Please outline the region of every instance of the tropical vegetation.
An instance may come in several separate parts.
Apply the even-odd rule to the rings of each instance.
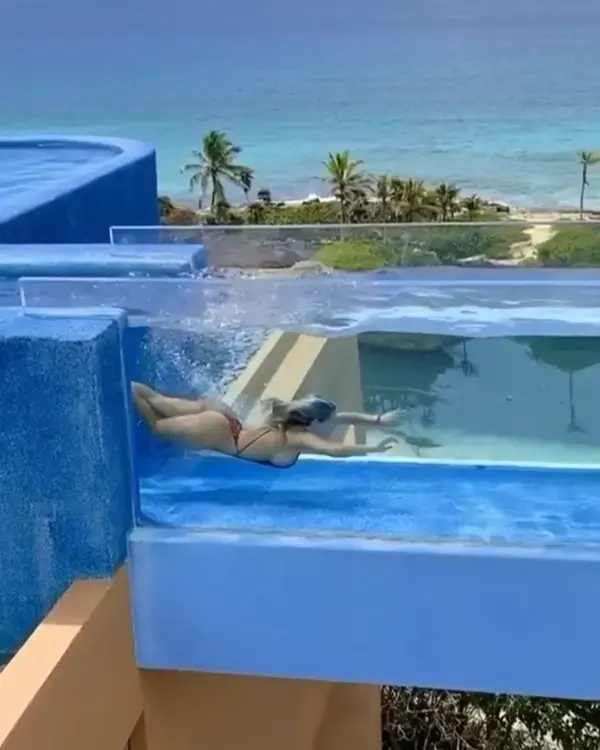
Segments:
[[[210,210],[214,213],[224,212],[228,205],[225,189],[225,182],[241,188],[247,196],[251,188],[254,174],[253,170],[246,166],[237,163],[237,158],[241,152],[241,148],[233,144],[223,131],[211,130],[202,139],[201,147],[191,153],[195,161],[185,164],[181,171],[190,175],[189,184],[192,190],[199,186],[201,191],[203,200],[206,194],[210,189]]]
[[[315,259],[340,270],[372,270],[391,265],[446,264],[460,262],[519,262],[529,265],[555,266],[600,265],[600,232],[593,227],[558,226],[536,250],[520,256],[514,251],[532,240],[522,227],[507,221],[507,207],[489,202],[475,194],[464,196],[456,185],[445,182],[433,186],[419,179],[389,173],[374,175],[367,171],[365,164],[349,151],[330,152],[322,163],[322,179],[332,199],[309,199],[297,204],[274,201],[270,190],[264,186],[254,190],[254,170],[240,161],[242,150],[223,131],[213,130],[205,134],[191,161],[181,169],[189,178],[190,190],[200,190],[199,211],[175,205],[167,196],[160,199],[161,218],[164,223],[182,225],[201,223],[211,225],[336,225],[339,229],[332,235],[320,229],[310,241],[315,250]],[[576,154],[581,167],[580,216],[584,216],[585,196],[591,168],[600,162],[600,156],[589,150]],[[228,188],[235,188],[244,198],[244,203],[234,207],[228,200]],[[390,224],[388,228],[358,228],[366,224]],[[434,227],[439,222],[455,222],[456,228]],[[498,226],[478,226],[482,222],[493,222]],[[306,238],[311,231],[302,229],[302,237]]]
[[[245,223],[288,224],[294,221],[301,223],[343,223],[442,221],[464,220],[472,221],[498,215],[498,206],[492,206],[475,194],[464,198],[458,186],[447,183],[431,186],[422,180],[390,174],[375,176],[366,171],[364,163],[348,151],[330,152],[322,164],[324,174],[323,179],[334,201],[307,200],[300,205],[287,205],[282,202],[274,203],[269,189],[260,187],[253,202],[249,200],[254,181],[254,170],[238,162],[242,149],[233,143],[224,131],[212,130],[203,136],[200,148],[192,152],[193,160],[182,168],[183,173],[189,175],[189,186],[192,191],[200,189],[200,207],[206,209],[201,218],[205,223]],[[242,191],[246,200],[243,206],[232,208],[227,196],[227,185]],[[211,195],[208,207],[204,205],[207,195]]]
[[[408,688],[383,687],[382,692],[382,750],[597,750],[600,746],[600,703],[473,693],[456,693]]]
[[[600,266],[600,227],[596,225],[584,226],[579,225],[571,226],[566,223],[558,226],[553,235],[538,247],[537,252],[539,265],[553,267]]]

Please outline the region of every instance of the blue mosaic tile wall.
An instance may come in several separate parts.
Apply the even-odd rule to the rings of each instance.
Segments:
[[[0,653],[10,653],[17,649],[74,579],[109,576],[126,558],[126,535],[131,527],[133,485],[131,454],[130,419],[122,353],[124,314],[115,311],[59,312],[1,310],[0,333]]]

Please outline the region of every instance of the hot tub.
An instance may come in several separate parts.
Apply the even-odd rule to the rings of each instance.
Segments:
[[[56,136],[29,136],[0,139],[0,243],[82,243],[109,242],[111,225],[126,223],[157,224],[158,220],[155,152],[149,145],[140,142],[113,138]]]

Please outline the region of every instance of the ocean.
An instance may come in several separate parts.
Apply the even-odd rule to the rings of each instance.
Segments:
[[[39,132],[92,133],[140,138],[152,142],[158,150],[161,191],[178,196],[188,196],[186,180],[179,170],[209,128],[224,129],[243,150],[240,161],[256,169],[256,188],[268,187],[278,199],[326,193],[322,162],[329,152],[349,148],[373,173],[388,172],[457,184],[466,190],[527,207],[569,207],[577,204],[581,178],[576,151],[600,149],[599,6],[587,0],[559,3],[555,0],[421,0],[414,9],[390,0],[336,2],[332,0],[247,4],[239,0],[214,6],[182,0],[167,5],[151,0],[133,7],[111,0],[98,4],[88,0],[21,0],[0,11],[0,90],[3,102],[0,134]],[[590,172],[588,207],[600,209],[600,166]]]

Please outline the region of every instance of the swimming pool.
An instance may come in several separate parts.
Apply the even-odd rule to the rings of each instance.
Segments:
[[[99,145],[93,148],[80,145],[48,141],[12,146],[0,146],[0,202],[14,199],[26,193],[31,193],[74,175],[84,167],[100,164],[118,155],[120,151],[112,147]]]
[[[141,482],[141,517],[130,538],[129,553],[138,662],[143,668],[188,670],[378,684],[397,684],[449,689],[595,699],[600,695],[600,657],[593,645],[600,604],[597,583],[600,567],[600,470],[574,467],[451,465],[380,460],[301,459],[292,469],[280,470],[246,464],[238,459],[203,457],[170,460]]]
[[[301,459],[292,470],[279,470],[233,459],[208,456],[172,459],[141,478],[141,520],[157,525],[200,530],[223,529],[285,534],[304,533],[330,535],[347,534],[434,542],[465,541],[483,544],[546,545],[600,545],[600,469],[530,466],[494,466],[407,462],[391,460],[361,460]]]
[[[399,437],[398,453],[404,456],[454,460],[600,464],[600,402],[597,397],[600,380],[600,337],[555,337],[549,336],[454,339],[450,337],[419,335],[404,337],[389,334],[382,340],[389,348],[359,344],[364,408],[373,412],[397,407],[405,410],[402,424],[389,432]],[[400,350],[410,339],[421,350]],[[381,431],[370,429],[369,442],[376,442]],[[379,341],[378,337],[366,335],[365,341]]]

